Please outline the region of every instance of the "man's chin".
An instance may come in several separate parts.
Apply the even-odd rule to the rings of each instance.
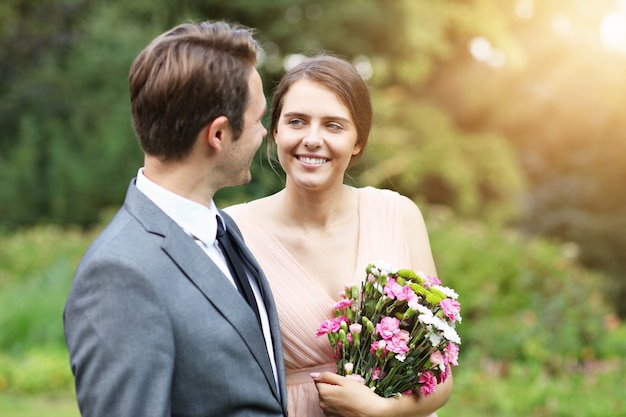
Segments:
[[[225,186],[224,188],[236,187],[238,186],[245,185],[250,183],[252,178],[252,177],[249,171],[243,178],[240,178],[236,181],[234,181],[230,184]]]

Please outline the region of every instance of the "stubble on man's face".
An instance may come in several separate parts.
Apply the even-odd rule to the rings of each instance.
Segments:
[[[233,138],[226,151],[228,152],[221,165],[222,171],[224,174],[225,187],[247,184],[251,181],[251,176],[250,167],[267,131],[263,125],[262,120],[267,108],[265,96],[263,90],[262,81],[258,73],[255,68],[250,75],[248,84],[249,88],[249,101],[243,119],[243,128],[241,133],[238,138]]]

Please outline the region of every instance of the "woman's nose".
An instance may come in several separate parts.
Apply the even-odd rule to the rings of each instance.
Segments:
[[[316,127],[311,127],[306,133],[302,140],[304,145],[309,148],[313,148],[321,146],[322,140],[320,134],[319,129],[315,128]]]

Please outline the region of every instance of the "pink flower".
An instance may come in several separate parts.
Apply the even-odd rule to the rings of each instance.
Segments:
[[[349,327],[350,333],[357,334],[359,334],[360,333],[362,329],[362,325],[358,323],[351,323]]]
[[[342,321],[348,320],[344,317],[336,317],[332,319],[324,320],[321,324],[316,334],[316,338],[322,336],[325,334],[338,332],[340,328]]]
[[[384,290],[385,294],[390,298],[393,299],[397,298],[397,296],[403,292],[403,288],[401,285],[397,284],[396,280],[392,278],[391,277],[388,281],[387,285],[385,285]]]
[[[440,305],[445,315],[453,322],[455,321],[460,313],[460,303],[456,300],[448,298],[444,298],[440,303]]]
[[[459,347],[455,344],[451,342],[449,342],[446,347],[445,349],[444,356],[446,363],[456,366],[458,366],[458,361]]]
[[[410,338],[410,333],[406,330],[400,330],[396,336],[397,337],[400,339],[408,342]]]
[[[386,341],[384,340],[381,340],[377,341],[373,341],[370,347],[370,352],[378,356],[379,357],[384,357],[386,352],[385,348],[386,346]]]
[[[377,380],[383,377],[384,375],[384,374],[378,366],[377,368],[375,368],[372,374],[372,380]]]
[[[384,317],[376,326],[376,332],[381,335],[382,339],[389,339],[395,335],[400,331],[399,327],[400,321],[394,317]]]
[[[335,304],[334,309],[339,310],[343,309],[344,308],[352,306],[354,303],[355,302],[351,299],[342,299]]]
[[[398,284],[394,278],[390,278],[387,284],[384,288],[384,292],[390,299],[405,300],[411,300],[417,297],[413,290],[408,286],[402,286]]]
[[[321,324],[316,334],[316,337],[319,337],[325,335],[323,334],[333,333],[339,330],[339,324],[334,321],[335,320],[330,319],[328,320],[324,320]]]
[[[449,376],[451,372],[451,368],[447,365],[446,365],[444,370],[440,372],[437,379],[438,379],[438,383],[442,383],[446,381]]]
[[[429,276],[424,274],[420,276],[425,279],[424,280],[424,287],[428,289],[429,288],[435,285],[441,285],[441,281],[435,276]]]
[[[420,390],[426,397],[436,391],[437,381],[436,377],[434,375],[431,371],[423,373],[420,377],[418,382],[422,385]]]
[[[403,287],[403,291],[401,295],[397,296],[399,300],[405,300],[410,301],[417,298],[417,296],[409,286],[408,285]]]
[[[406,299],[410,307],[413,308],[410,306],[414,303],[418,303],[419,299],[419,298],[415,292],[408,286],[404,287],[408,290],[406,295]]]
[[[396,336],[386,341],[386,350],[400,355],[404,356],[409,350],[406,340],[403,340]]]

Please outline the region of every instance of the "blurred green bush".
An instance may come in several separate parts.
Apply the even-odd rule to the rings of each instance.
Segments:
[[[40,226],[2,236],[0,248],[0,332],[0,391],[26,393],[49,392],[70,392],[73,386],[73,379],[69,366],[69,359],[65,344],[63,331],[62,312],[76,266],[87,246],[94,237],[93,233],[82,232],[77,229],[62,229],[56,226]]]
[[[439,275],[443,282],[459,292],[462,306],[463,322],[457,327],[462,338],[461,359],[468,358],[466,366],[480,371],[490,364],[505,368],[521,362],[540,367],[552,374],[580,369],[588,362],[626,357],[626,329],[612,313],[601,297],[605,279],[601,274],[581,268],[576,262],[575,248],[559,246],[543,240],[530,239],[500,228],[457,220],[445,210],[436,209],[425,212]],[[99,230],[84,232],[77,229],[62,229],[52,226],[39,226],[34,228],[3,235],[0,252],[0,392],[26,393],[49,392],[71,392],[73,384],[63,333],[62,311],[75,269],[82,255]]]
[[[464,322],[458,328],[463,341],[461,353],[468,350],[477,351],[482,356],[504,361],[527,361],[537,363],[555,372],[570,369],[585,361],[626,356],[626,344],[618,342],[624,333],[624,328],[603,298],[609,281],[603,274],[585,269],[576,262],[577,251],[575,245],[558,245],[543,239],[529,238],[512,231],[480,224],[455,220],[447,209],[432,210],[427,220],[431,237],[431,244],[441,280],[459,292]]]

